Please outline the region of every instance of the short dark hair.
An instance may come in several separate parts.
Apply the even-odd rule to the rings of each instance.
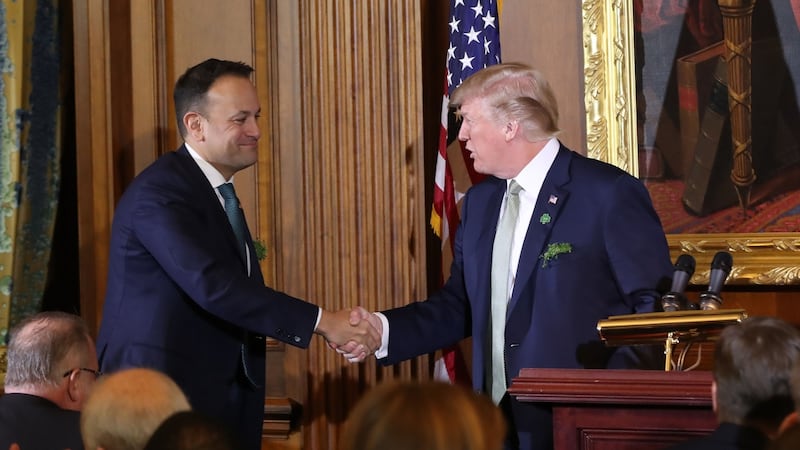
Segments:
[[[252,67],[245,63],[222,60],[211,58],[189,68],[176,82],[173,95],[178,129],[182,137],[186,136],[187,131],[183,123],[183,116],[188,112],[193,110],[203,113],[205,106],[207,93],[216,80],[224,76],[234,76],[248,79],[253,71]]]
[[[149,440],[144,450],[238,450],[239,446],[235,438],[228,428],[220,422],[196,411],[181,411],[170,416],[158,427]]]
[[[73,364],[88,365],[93,345],[91,336],[85,322],[78,316],[60,311],[50,311],[35,314],[23,320],[12,329],[7,351],[7,372],[5,378],[5,387],[56,385],[62,381],[64,370],[69,370],[70,359],[77,356],[80,361],[73,361]]]
[[[717,413],[719,421],[777,429],[784,417],[794,410],[790,382],[793,365],[800,360],[800,332],[792,325],[775,317],[750,317],[738,324],[727,326],[721,334],[715,348],[713,374],[716,385]]]

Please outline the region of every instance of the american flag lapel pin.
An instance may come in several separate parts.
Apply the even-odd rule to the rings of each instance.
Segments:
[[[556,205],[558,200],[558,197],[555,195],[551,194],[549,197],[548,203],[554,205]]]

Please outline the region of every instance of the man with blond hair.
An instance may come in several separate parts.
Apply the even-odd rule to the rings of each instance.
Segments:
[[[392,364],[450,346],[472,336],[472,383],[475,390],[487,393],[505,411],[510,426],[509,447],[527,450],[552,450],[552,414],[547,405],[516,402],[506,390],[522,368],[633,368],[663,365],[663,355],[641,349],[604,346],[597,333],[597,322],[610,316],[653,312],[660,297],[659,286],[668,285],[673,271],[664,231],[643,182],[618,168],[573,152],[559,141],[558,109],[555,95],[545,78],[533,68],[516,62],[484,67],[465,80],[450,96],[450,104],[462,119],[458,137],[472,160],[475,171],[488,177],[471,188],[462,199],[460,224],[454,238],[454,254],[449,277],[442,289],[424,300],[371,315],[362,310],[360,318],[369,320],[382,334],[382,345],[375,353],[382,365]],[[359,358],[349,352],[355,345],[338,348],[351,361]]]
[[[151,436],[164,420],[177,412],[190,410],[189,402],[184,394],[171,378],[160,372],[145,368],[134,368],[120,371],[105,377],[97,385],[89,398],[81,415],[81,430],[85,448],[93,450],[142,450]]]
[[[14,442],[24,449],[67,448],[78,450],[83,448],[80,433],[80,411],[99,374],[95,345],[84,322],[77,316],[61,312],[44,312],[29,317],[12,329],[7,351],[7,369],[4,388],[5,394],[0,397],[0,449],[6,449]]]

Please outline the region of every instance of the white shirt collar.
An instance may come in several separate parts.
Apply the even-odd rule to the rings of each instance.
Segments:
[[[215,189],[227,182],[233,182],[233,176],[229,180],[225,180],[222,174],[208,162],[201,157],[188,143],[184,143],[184,145],[191,156],[202,171],[210,183]]]
[[[537,196],[545,178],[557,155],[560,145],[559,141],[555,138],[551,138],[542,149],[520,172],[514,179],[528,193]]]

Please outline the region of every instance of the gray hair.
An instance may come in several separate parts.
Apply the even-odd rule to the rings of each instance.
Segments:
[[[36,314],[24,320],[13,329],[7,351],[7,372],[5,378],[5,388],[12,387],[49,385],[54,386],[61,382],[64,372],[74,368],[67,365],[76,360],[85,367],[90,357],[92,340],[85,322],[78,316],[62,312],[50,311]]]

